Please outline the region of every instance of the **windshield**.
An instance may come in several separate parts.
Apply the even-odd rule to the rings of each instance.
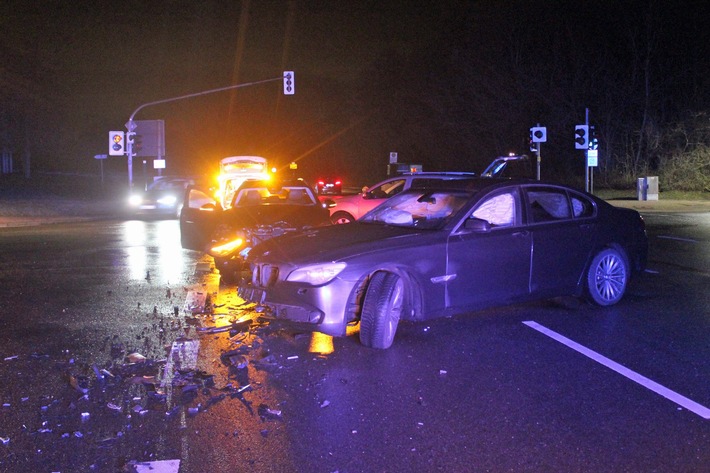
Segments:
[[[303,205],[315,205],[316,201],[310,189],[306,187],[297,187],[286,186],[278,188],[258,187],[241,188],[235,198],[235,205],[239,207],[248,206],[270,204]]]
[[[455,215],[472,196],[472,192],[449,190],[412,190],[400,194],[389,199],[362,217],[359,221],[367,223],[382,223],[396,226],[429,229],[441,229]]]

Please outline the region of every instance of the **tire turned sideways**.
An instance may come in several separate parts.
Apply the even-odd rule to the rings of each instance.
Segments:
[[[593,259],[588,270],[587,277],[587,294],[590,301],[595,304],[601,306],[608,306],[613,305],[620,301],[625,294],[629,278],[629,267],[625,257],[617,250],[613,248],[606,248],[599,252]]]
[[[395,274],[381,271],[375,273],[371,279],[363,303],[360,325],[360,340],[363,345],[373,348],[386,349],[392,345],[404,305],[405,288],[403,280]]]

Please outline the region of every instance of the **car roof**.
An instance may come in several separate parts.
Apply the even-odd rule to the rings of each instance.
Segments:
[[[419,189],[431,187],[438,189],[446,189],[444,188],[463,190],[463,189],[474,190],[480,190],[492,187],[519,186],[522,185],[536,185],[560,187],[572,190],[576,192],[584,193],[583,191],[575,189],[567,185],[556,182],[544,181],[528,178],[510,178],[488,177],[470,177],[459,179],[443,180],[440,182],[433,181],[425,186],[415,188]]]
[[[252,188],[271,188],[294,187],[311,187],[305,181],[300,179],[288,180],[254,180],[250,179],[245,181],[239,187],[239,189]]]
[[[426,177],[474,177],[477,175],[472,172],[405,172],[391,177],[394,178],[401,176],[411,176],[415,177],[419,176]]]

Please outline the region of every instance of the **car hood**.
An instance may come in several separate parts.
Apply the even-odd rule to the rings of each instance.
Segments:
[[[249,255],[249,261],[272,262],[294,262],[333,261],[351,258],[370,253],[401,247],[426,245],[426,239],[435,237],[441,233],[437,231],[428,231],[384,225],[354,222],[348,224],[327,226],[269,240],[253,248]]]
[[[329,215],[328,210],[316,205],[311,206],[293,205],[268,205],[264,205],[241,207],[234,207],[226,211],[223,216],[225,222],[244,228],[259,225],[272,225],[279,222],[285,222],[289,225],[298,228],[321,225],[325,224],[329,222]]]

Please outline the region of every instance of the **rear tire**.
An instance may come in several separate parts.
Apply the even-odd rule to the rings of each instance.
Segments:
[[[331,220],[332,224],[344,224],[353,222],[355,220],[353,216],[346,212],[342,211],[338,211],[331,216]]]
[[[399,321],[403,311],[405,290],[403,280],[395,274],[386,272],[377,272],[372,277],[364,299],[360,324],[360,340],[363,345],[373,348],[386,349],[392,345]]]
[[[587,290],[589,298],[594,304],[601,306],[609,306],[615,304],[620,301],[625,293],[627,287],[629,275],[628,266],[624,257],[618,250],[612,248],[608,248],[599,252],[592,261],[587,274]]]

